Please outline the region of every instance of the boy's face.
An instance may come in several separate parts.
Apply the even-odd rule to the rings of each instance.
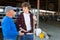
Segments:
[[[30,11],[29,10],[28,7],[23,7],[23,11],[26,12]]]

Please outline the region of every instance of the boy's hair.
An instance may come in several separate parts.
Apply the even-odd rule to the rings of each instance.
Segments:
[[[23,4],[22,2],[22,7],[28,7],[29,10],[31,8],[31,6],[28,2],[24,2]]]

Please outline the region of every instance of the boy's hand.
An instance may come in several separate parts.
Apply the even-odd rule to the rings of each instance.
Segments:
[[[20,30],[19,32],[19,36],[23,36],[24,34],[24,32],[23,34]]]

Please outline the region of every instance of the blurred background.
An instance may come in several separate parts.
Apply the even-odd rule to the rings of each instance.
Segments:
[[[39,10],[39,15],[38,13],[39,17],[39,27],[48,34],[50,35],[50,40],[60,40],[59,36],[60,38],[60,0],[40,0],[39,5],[40,5]],[[24,2],[29,2],[31,4],[31,8],[30,11],[37,16],[38,11],[37,6],[37,0],[0,0],[0,40],[3,40],[2,32],[1,27],[1,21],[2,19],[5,15],[5,7],[8,6],[13,6],[14,9],[16,13],[15,17],[13,17],[14,21],[14,23],[17,17],[22,11],[21,4]],[[36,36],[37,40],[41,40],[37,37]]]

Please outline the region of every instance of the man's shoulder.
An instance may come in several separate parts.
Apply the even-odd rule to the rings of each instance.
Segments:
[[[18,15],[17,19],[18,19],[22,18],[23,14],[23,12],[22,12]]]
[[[2,20],[3,21],[9,21],[10,19],[6,16],[4,16]]]
[[[5,15],[2,20],[7,20],[8,19]]]
[[[29,12],[31,16],[35,15],[31,12]]]
[[[3,18],[1,22],[2,23],[7,23],[8,22],[8,18],[6,16],[4,17]]]
[[[24,13],[22,11],[18,16],[20,16]]]

